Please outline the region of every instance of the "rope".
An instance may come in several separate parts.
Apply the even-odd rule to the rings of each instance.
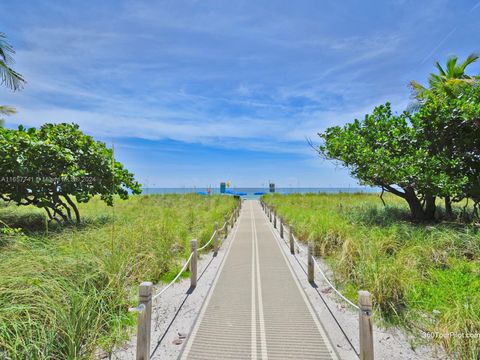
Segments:
[[[357,309],[358,311],[359,307],[352,302],[339,292],[328,279],[320,267],[320,266],[315,258],[312,256],[314,263],[321,274],[329,286],[345,301],[353,307]]]
[[[215,230],[212,235],[209,241],[197,250],[197,251],[201,251],[207,247],[211,242],[214,238],[217,233],[217,230]]]
[[[154,296],[152,298],[152,302],[165,292],[165,291],[175,283],[184,271],[185,271],[193,256],[193,253],[191,253],[188,259],[180,271],[172,281],[158,293]]]

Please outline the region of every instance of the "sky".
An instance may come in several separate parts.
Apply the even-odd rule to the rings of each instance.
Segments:
[[[27,84],[21,92],[0,88],[0,103],[15,106],[19,113],[6,119],[6,127],[39,126],[46,122],[75,122],[88,134],[115,147],[116,158],[135,174],[138,180],[148,187],[195,187],[218,186],[219,182],[230,180],[235,187],[261,187],[271,180],[279,187],[355,187],[358,183],[340,165],[320,158],[308,144],[307,139],[319,143],[318,132],[362,117],[377,105],[390,101],[396,111],[403,111],[412,100],[408,84],[413,79],[425,84],[436,60],[443,62],[453,53],[462,59],[472,52],[480,52],[480,1],[404,0],[360,1],[356,0],[234,1],[175,0],[169,1],[123,0],[82,1],[63,0],[1,0],[0,5],[0,32],[4,32],[16,50],[14,68],[26,78]],[[480,63],[469,67],[471,73],[480,73]]]

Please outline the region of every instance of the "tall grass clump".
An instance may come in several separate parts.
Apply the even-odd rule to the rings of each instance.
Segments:
[[[456,359],[478,359],[480,354],[480,233],[474,224],[440,222],[425,224],[416,224],[409,221],[408,210],[401,201],[392,196],[385,196],[385,207],[375,194],[307,194],[279,195],[265,195],[264,200],[278,212],[293,229],[298,238],[303,241],[313,240],[316,245],[316,254],[323,257],[332,268],[336,285],[355,303],[358,289],[363,289],[372,292],[377,313],[385,324],[401,325],[409,330],[423,342],[431,340],[435,345],[442,345],[449,356]]]
[[[128,307],[136,302],[137,284],[141,281],[159,281],[170,272],[175,272],[188,254],[190,240],[195,237],[202,243],[208,240],[212,232],[215,221],[222,222],[224,214],[230,214],[236,205],[232,197],[211,196],[205,197],[193,195],[162,195],[136,196],[126,201],[116,201],[114,211],[98,199],[93,199],[90,203],[80,205],[85,222],[80,226],[56,225],[47,230],[43,215],[38,209],[25,207],[1,207],[0,219],[9,226],[22,227],[23,233],[5,236],[0,245],[0,355],[10,359],[91,359],[98,348],[108,351],[126,339],[129,327],[135,323],[134,316],[128,313]]]

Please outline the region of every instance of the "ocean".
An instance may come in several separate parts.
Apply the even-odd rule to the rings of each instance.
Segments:
[[[381,191],[377,188],[371,187],[350,187],[346,188],[279,188],[275,189],[275,192],[280,194],[307,193],[374,193]],[[186,187],[182,188],[142,188],[142,194],[177,194],[196,193],[207,194],[208,188],[201,187],[195,188],[189,188]],[[226,190],[230,192],[229,196],[238,193],[242,193],[241,197],[245,199],[257,199],[262,195],[255,195],[255,193],[268,193],[269,189],[267,188],[239,188],[233,187]],[[212,188],[211,191],[214,194],[220,194],[220,188]]]

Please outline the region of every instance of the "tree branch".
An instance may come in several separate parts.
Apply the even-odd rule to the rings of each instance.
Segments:
[[[383,186],[382,187],[382,191],[380,195],[380,198],[384,206],[386,206],[386,204],[383,197],[385,190]]]
[[[381,188],[383,188],[388,192],[390,192],[402,198],[405,198],[406,196],[406,194],[405,193],[398,190],[394,188],[390,185],[385,185]]]

